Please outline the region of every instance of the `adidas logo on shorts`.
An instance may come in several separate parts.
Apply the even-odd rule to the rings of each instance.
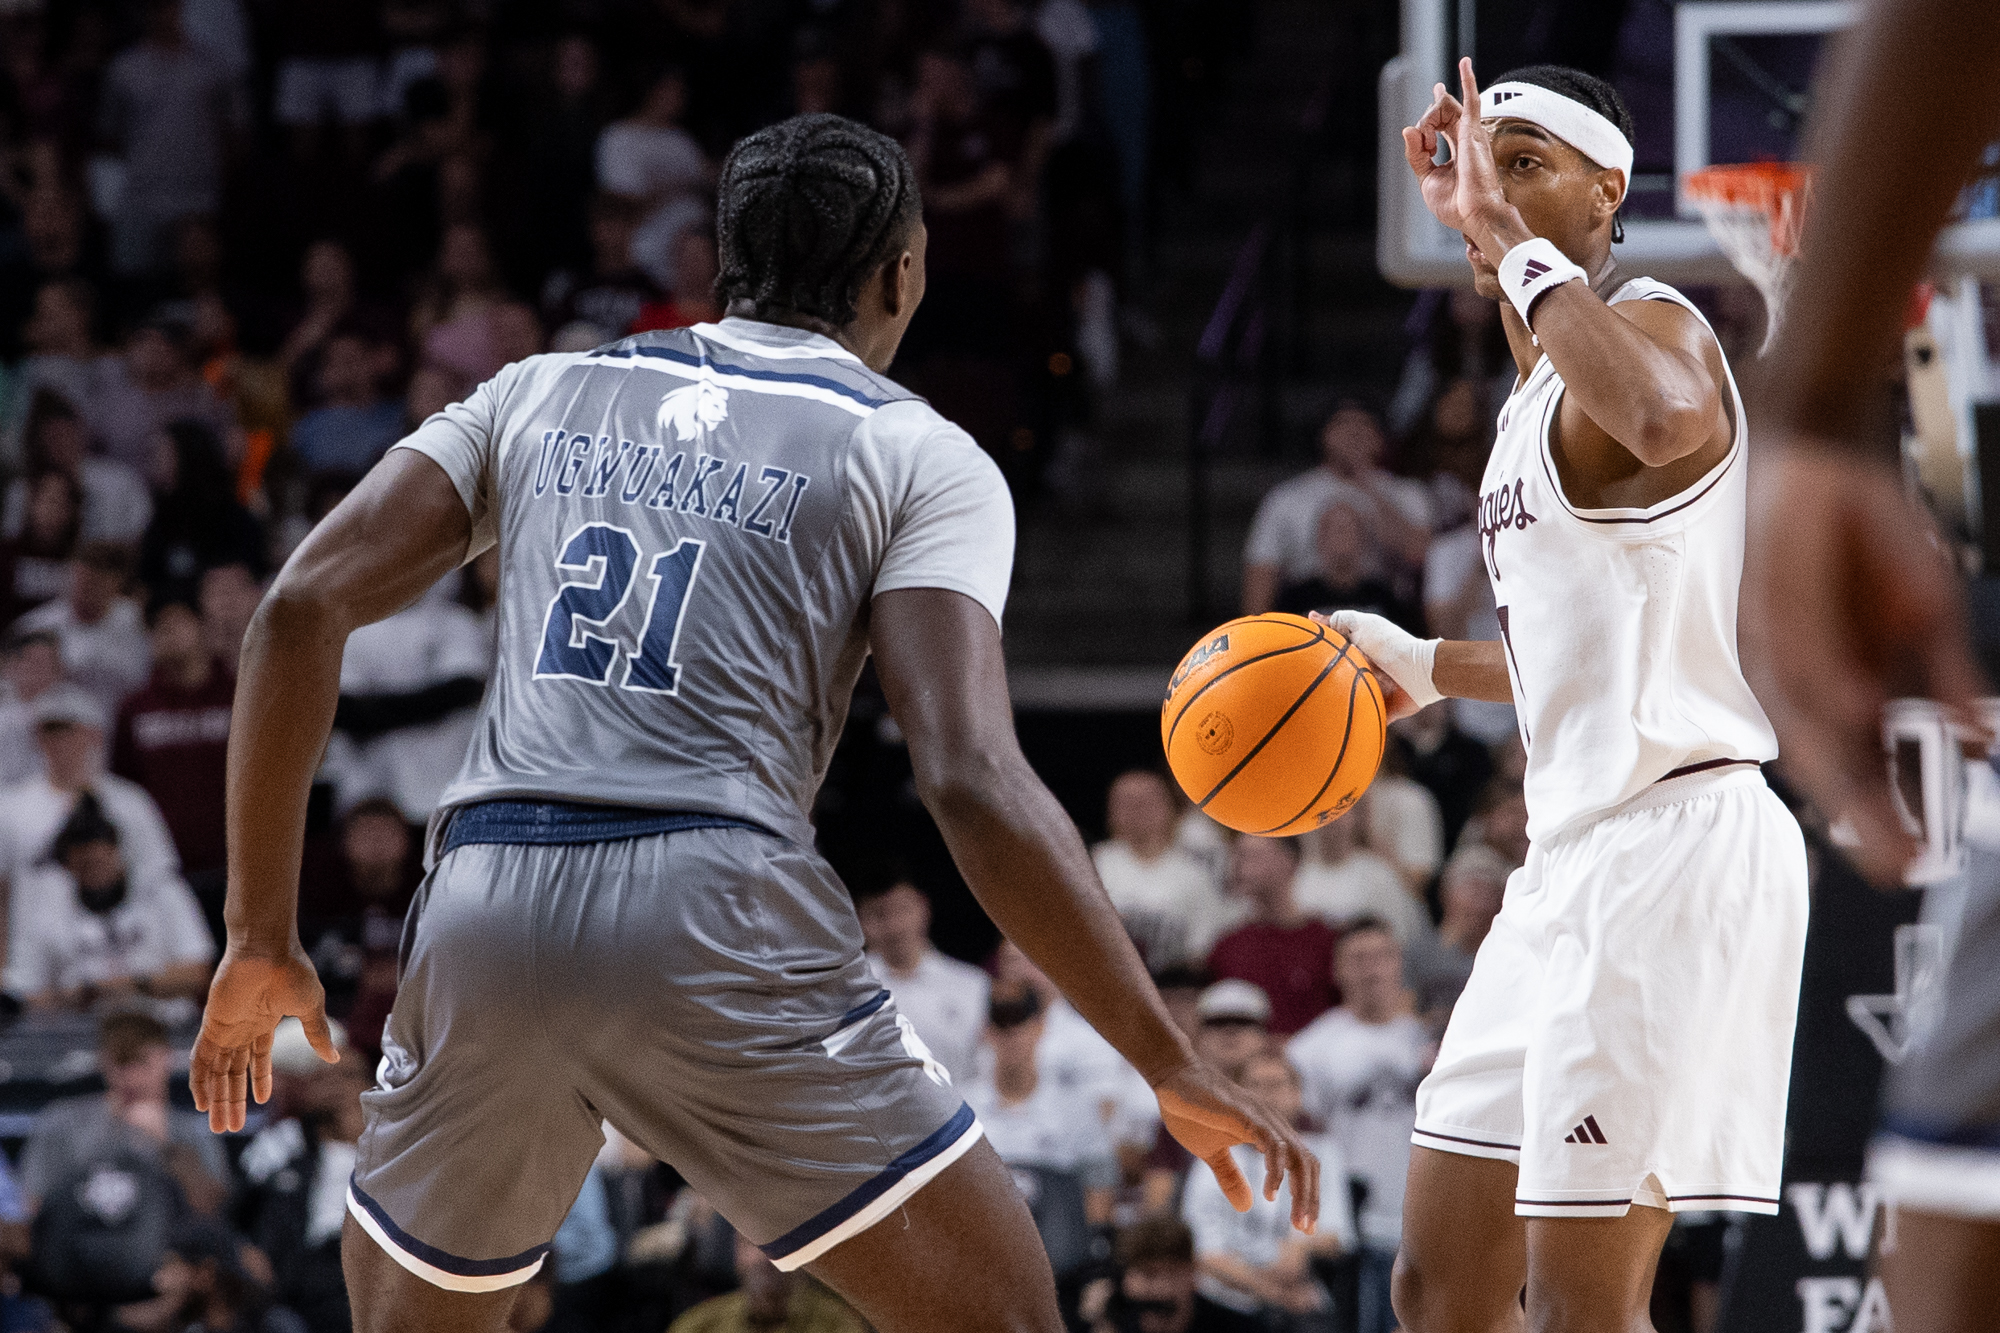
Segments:
[[[1581,1124],[1575,1127],[1563,1142],[1573,1144],[1586,1144],[1605,1145],[1608,1141],[1593,1116],[1586,1116]]]

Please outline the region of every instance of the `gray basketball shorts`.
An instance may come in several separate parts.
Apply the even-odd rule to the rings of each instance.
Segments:
[[[2000,1221],[2000,851],[1976,845],[1971,848],[1965,885],[1952,945],[1933,1011],[1904,1062],[1887,1074],[1883,1122],[1869,1152],[1869,1175],[1890,1203],[1917,1211],[1987,1221]]]
[[[377,1086],[363,1096],[366,1122],[347,1202],[355,1221],[403,1267],[441,1288],[478,1293],[524,1282],[539,1269],[602,1144],[604,1121],[674,1168],[784,1270],[804,1265],[889,1214],[976,1143],[982,1129],[869,968],[847,892],[813,852],[753,828],[709,828],[571,845],[482,843],[451,849],[426,878],[403,929],[400,988],[387,1026]]]

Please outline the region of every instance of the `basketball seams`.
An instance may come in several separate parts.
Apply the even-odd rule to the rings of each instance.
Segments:
[[[1313,680],[1229,773],[1224,776],[1203,798],[1196,803],[1196,808],[1204,810],[1257,756],[1312,696],[1331,672],[1347,657],[1353,646],[1352,641],[1346,641],[1336,656],[1327,663]],[[1351,709],[1348,723],[1351,730]]]
[[[1339,774],[1352,739],[1354,712],[1354,696],[1360,688],[1365,671],[1358,668],[1350,678],[1350,694],[1347,703],[1343,736],[1333,764],[1321,786],[1296,814],[1269,829],[1257,832],[1253,836],[1273,836],[1311,814]],[[1315,682],[1313,689],[1317,690],[1319,682]]]
[[[1303,650],[1328,641],[1325,630],[1314,622],[1307,622],[1312,624],[1314,637],[1287,647],[1269,650],[1232,665],[1201,684],[1185,701],[1167,728],[1163,740],[1166,751],[1171,754],[1175,734],[1186,713],[1202,695],[1218,683],[1236,672],[1271,658]],[[1259,620],[1263,617],[1244,617],[1243,621]],[[1279,622],[1290,628],[1299,628],[1286,622]]]

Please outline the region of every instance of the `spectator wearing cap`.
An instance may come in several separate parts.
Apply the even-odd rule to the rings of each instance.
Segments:
[[[929,899],[909,879],[899,877],[858,890],[855,896],[857,912],[870,961],[893,996],[897,1008],[958,1085],[967,1082],[976,1071],[990,995],[990,979],[983,970],[943,955],[932,945],[929,934],[932,915]]]
[[[342,1059],[329,1065],[312,1050],[297,1019],[288,1017],[276,1028],[271,1055],[274,1083],[282,1084],[272,1099],[287,1112],[253,1137],[238,1164],[246,1185],[235,1212],[243,1232],[272,1263],[275,1297],[301,1318],[310,1333],[348,1333],[350,1316],[341,1266],[340,1237],[346,1214],[346,1191],[364,1122],[360,1098],[372,1084],[369,1063],[349,1045],[339,1023],[329,1022],[332,1040]]]
[[[1331,963],[1337,930],[1299,905],[1295,886],[1302,852],[1297,840],[1241,836],[1235,843],[1230,864],[1230,892],[1250,903],[1249,921],[1220,938],[1209,956],[1209,970],[1216,978],[1236,978],[1254,983],[1266,993],[1271,1005],[1270,1030],[1281,1036],[1291,1036],[1339,1000],[1331,978]]]
[[[1313,1261],[1334,1258],[1354,1247],[1356,1237],[1346,1189],[1339,1187],[1348,1173],[1338,1145],[1322,1134],[1307,1133],[1304,1140],[1319,1159],[1323,1183],[1315,1233],[1307,1237],[1292,1229],[1290,1203],[1283,1195],[1273,1201],[1254,1188],[1250,1210],[1238,1213],[1210,1171],[1191,1172],[1180,1212],[1193,1233],[1201,1292],[1217,1304],[1266,1320],[1266,1327],[1285,1333],[1332,1333],[1331,1296],[1312,1270]],[[1304,1123],[1299,1073],[1283,1055],[1265,1052],[1248,1061],[1237,1081],[1274,1111],[1297,1125]],[[1255,1181],[1262,1162],[1253,1146],[1239,1145],[1229,1151],[1245,1180]]]
[[[1156,969],[1203,959],[1216,939],[1242,917],[1242,904],[1223,896],[1204,864],[1174,843],[1177,810],[1166,779],[1151,770],[1131,770],[1116,777],[1107,794],[1106,824],[1110,837],[1092,848],[1093,861],[1109,896],[1149,966]]]
[[[1246,614],[1259,614],[1275,608],[1280,588],[1313,580],[1322,571],[1321,519],[1328,506],[1337,501],[1349,506],[1365,525],[1367,553],[1360,567],[1401,591],[1403,576],[1421,568],[1433,524],[1430,496],[1423,484],[1392,476],[1382,465],[1386,444],[1380,423],[1369,407],[1351,400],[1340,403],[1320,431],[1321,465],[1278,486],[1266,495],[1255,516],[1244,554],[1243,603]]]
[[[18,885],[24,875],[49,855],[54,839],[86,792],[95,795],[102,813],[117,830],[123,859],[135,875],[148,879],[177,873],[179,863],[170,832],[151,797],[137,784],[103,772],[106,712],[93,696],[74,685],[62,682],[43,690],[30,707],[43,772],[0,791],[0,877]]]
[[[10,633],[0,651],[0,791],[39,775],[43,770],[42,754],[36,743],[36,726],[31,712],[36,698],[62,680],[58,641],[52,631]]]
[[[92,402],[83,405],[91,431],[105,454],[143,474],[150,470],[157,432],[169,422],[182,419],[197,421],[225,440],[231,437],[236,425],[228,406],[221,401],[197,373],[191,332],[183,323],[156,318],[138,326],[129,337],[116,372]]]
[[[1483,844],[1462,848],[1447,862],[1440,883],[1439,895],[1443,916],[1435,933],[1406,946],[1404,964],[1407,983],[1416,994],[1419,1011],[1439,1033],[1469,978],[1476,953],[1501,908],[1511,868],[1504,856]]]
[[[1388,1333],[1397,1326],[1390,1304],[1390,1276],[1402,1231],[1402,1208],[1415,1116],[1415,1092],[1431,1060],[1431,1033],[1413,1013],[1413,1000],[1403,981],[1403,957],[1392,930],[1378,918],[1353,922],[1336,947],[1335,968],[1344,1003],[1316,1020],[1289,1043],[1285,1051],[1302,1076],[1305,1109],[1325,1127],[1349,1167],[1367,1188],[1359,1220],[1361,1271],[1359,1333]]]
[[[146,687],[129,698],[119,712],[111,755],[110,771],[143,787],[159,808],[174,839],[181,865],[190,880],[219,873],[224,865],[224,802],[227,749],[234,685],[207,642],[200,614],[186,592],[157,597],[149,611],[153,672]]]
[[[1393,865],[1362,844],[1363,810],[1356,810],[1299,838],[1306,853],[1296,879],[1295,894],[1302,909],[1337,926],[1357,917],[1374,916],[1388,921],[1404,941],[1429,933],[1433,927],[1426,907],[1409,890]]]
[[[1178,1216],[1148,1216],[1118,1231],[1114,1248],[1117,1277],[1100,1310],[1085,1310],[1090,1333],[1265,1333],[1262,1323],[1213,1301],[1198,1290],[1194,1234]]]
[[[53,631],[57,638],[66,678],[90,691],[108,711],[114,711],[124,698],[144,684],[150,672],[150,651],[140,610],[123,592],[131,568],[128,549],[103,543],[82,546],[70,563],[67,592],[17,619],[15,629],[20,632]]]
[[[1059,1280],[1077,1271],[1090,1259],[1090,1230],[1109,1224],[1119,1171],[1111,1139],[1088,1103],[1044,1076],[1037,1052],[1047,1028],[1042,1005],[1034,990],[1023,988],[1011,996],[998,997],[990,1004],[986,1037],[994,1057],[990,1074],[975,1080],[966,1090],[966,1102],[977,1113],[989,1141],[1020,1184]]]
[[[167,1083],[174,1070],[174,1053],[167,1028],[151,1015],[116,1011],[100,1021],[96,1060],[106,1085],[105,1093],[55,1100],[39,1112],[21,1155],[21,1184],[32,1207],[38,1207],[53,1186],[95,1165],[129,1155],[170,1168],[178,1179],[198,1185],[193,1194],[215,1199],[225,1192],[228,1168],[222,1139],[210,1132],[206,1116],[170,1106]]]
[[[176,1001],[191,1019],[197,1002],[205,993],[217,951],[196,899],[178,875],[155,866],[134,874],[120,850],[118,832],[92,793],[83,794],[53,841],[49,863],[30,870],[15,887],[4,988],[36,1009],[86,1010],[103,1000],[140,994],[160,1001]]]
[[[1235,1080],[1250,1058],[1269,1049],[1270,1000],[1258,986],[1240,980],[1230,979],[1203,986],[1193,999],[1189,1035],[1198,1057]],[[1174,1210],[1194,1159],[1191,1153],[1161,1125],[1143,1162],[1142,1198],[1148,1214]],[[1168,993],[1168,982],[1192,980],[1200,974],[1165,974],[1158,980],[1164,998]]]

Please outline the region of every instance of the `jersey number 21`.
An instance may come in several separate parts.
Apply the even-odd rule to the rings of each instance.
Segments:
[[[602,686],[608,685],[620,641],[594,632],[616,617],[627,598],[642,554],[630,530],[606,523],[592,523],[578,530],[565,545],[556,565],[567,577],[548,608],[534,679],[571,678]],[[669,695],[677,694],[681,669],[674,656],[689,592],[699,571],[705,543],[684,537],[669,551],[653,556],[646,574],[654,586],[636,651],[628,650],[620,688]]]

